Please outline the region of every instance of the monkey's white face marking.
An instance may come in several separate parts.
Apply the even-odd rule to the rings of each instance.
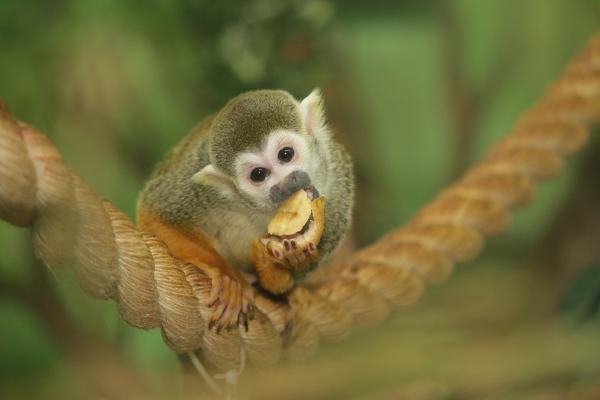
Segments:
[[[275,130],[266,137],[260,149],[239,154],[235,163],[235,178],[237,187],[252,198],[258,203],[268,204],[271,188],[281,182],[291,173],[298,170],[304,171],[311,175],[312,169],[312,157],[306,135],[284,130]]]

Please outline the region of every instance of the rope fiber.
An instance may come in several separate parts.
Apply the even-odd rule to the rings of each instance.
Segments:
[[[554,176],[561,168],[564,157],[580,149],[587,142],[590,127],[600,118],[600,34],[569,65],[560,79],[552,85],[540,102],[522,117],[511,132],[457,182],[439,194],[406,225],[389,233],[373,244],[318,272],[319,280],[293,289],[285,301],[277,302],[256,292],[255,300],[256,316],[244,327],[218,333],[207,328],[210,280],[197,268],[172,257],[163,243],[150,234],[139,231],[130,219],[108,201],[99,198],[65,163],[49,139],[31,126],[14,118],[0,100],[0,218],[16,226],[31,228],[34,252],[50,269],[67,268],[73,271],[80,286],[94,297],[115,300],[122,318],[134,327],[145,329],[160,328],[167,344],[178,353],[197,352],[208,367],[216,372],[237,369],[241,362],[240,348],[243,344],[249,365],[273,365],[283,358],[294,359],[311,353],[322,343],[337,341],[346,336],[353,324],[373,325],[385,319],[395,308],[413,303],[422,295],[426,283],[440,283],[450,276],[455,263],[472,259],[480,253],[486,237],[504,231],[509,225],[510,211],[526,204],[535,196],[536,182]]]

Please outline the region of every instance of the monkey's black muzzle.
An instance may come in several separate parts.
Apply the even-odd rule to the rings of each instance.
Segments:
[[[270,196],[273,203],[277,204],[282,202],[288,198],[291,195],[301,189],[308,189],[311,185],[311,181],[309,176],[305,171],[297,170],[290,173],[284,180],[270,188]]]

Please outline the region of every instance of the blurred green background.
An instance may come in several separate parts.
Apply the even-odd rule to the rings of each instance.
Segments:
[[[205,1],[61,0],[50,2],[0,0],[0,94],[17,117],[41,129],[54,141],[66,160],[98,192],[134,217],[137,194],[153,166],[194,124],[243,90],[282,87],[300,99],[317,86],[323,88],[330,122],[355,158],[359,188],[354,235],[357,244],[365,244],[401,224],[505,134],[599,27],[600,4],[591,0],[498,0],[380,1],[288,0]],[[348,342],[324,349],[315,359],[267,371],[252,371],[241,381],[242,398],[525,399],[600,398],[600,325],[595,321],[600,300],[600,149],[597,139],[587,151],[571,160],[559,178],[543,185],[534,204],[516,214],[510,232],[492,240],[483,256],[469,265],[461,265],[448,283],[431,288],[421,302],[402,311],[379,329],[358,330]],[[32,256],[28,232],[0,223],[0,398],[169,398],[184,395],[177,358],[164,344],[158,331],[144,332],[129,327],[119,319],[114,303],[88,299],[68,275],[48,273]]]

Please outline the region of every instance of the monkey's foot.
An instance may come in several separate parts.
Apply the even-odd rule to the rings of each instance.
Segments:
[[[211,279],[211,289],[208,301],[208,305],[211,312],[209,319],[208,329],[214,329],[219,333],[223,330],[229,330],[242,324],[248,330],[248,321],[253,318],[254,310],[252,303],[253,297],[252,288],[244,281],[243,277],[237,277],[216,269],[203,269]]]

